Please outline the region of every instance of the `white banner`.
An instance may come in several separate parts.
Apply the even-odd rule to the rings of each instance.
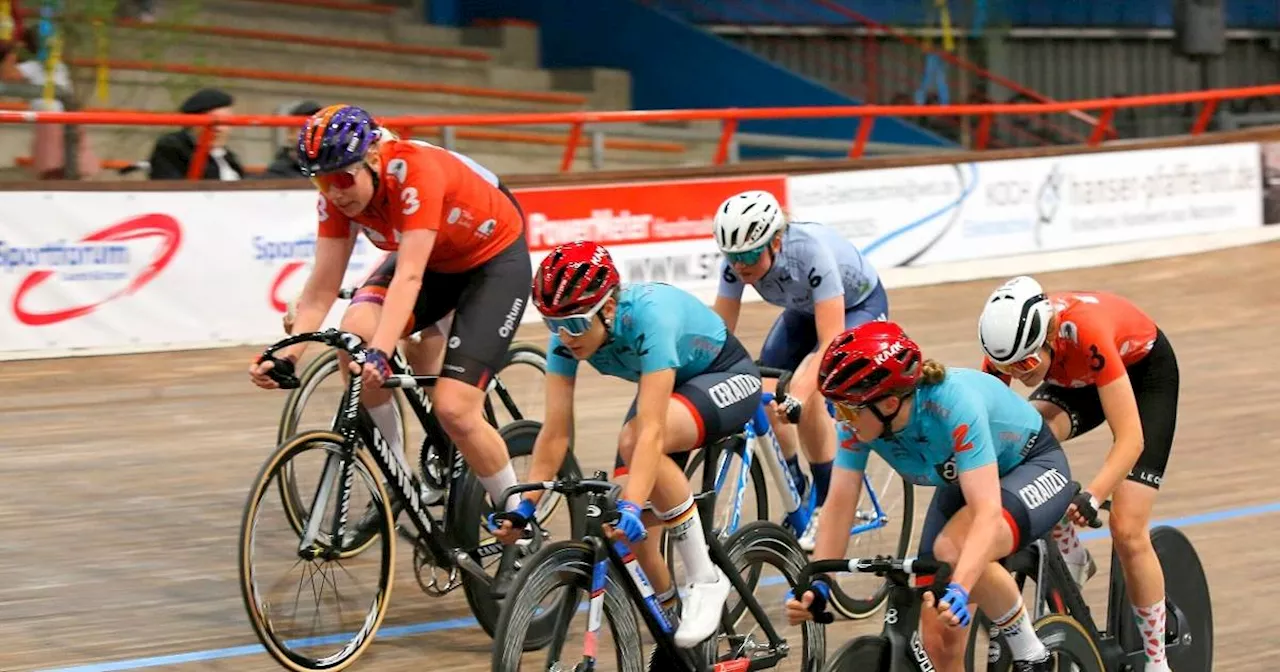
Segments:
[[[1078,248],[1249,227],[1261,226],[1261,180],[1257,144],[1235,144],[984,162],[967,164],[796,176],[788,180],[788,200],[792,219],[821,222],[841,228],[879,268],[926,264]]]

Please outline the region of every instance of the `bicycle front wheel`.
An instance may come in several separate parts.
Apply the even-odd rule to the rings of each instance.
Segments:
[[[1039,638],[1046,644],[1051,656],[1056,662],[1056,669],[1077,672],[1105,672],[1101,657],[1096,645],[1082,626],[1073,618],[1059,614],[1052,614],[1041,618],[1035,624],[1035,630]]]
[[[297,435],[280,446],[265,462],[247,499],[241,522],[239,564],[241,596],[252,626],[259,640],[275,660],[288,670],[340,670],[351,664],[369,647],[385,615],[393,583],[394,545],[388,496],[375,466],[365,452],[350,450],[338,434],[321,429]],[[287,473],[299,476],[299,482],[317,483],[315,491],[304,500],[311,503],[301,523],[301,534],[285,523],[288,513],[273,510],[274,498],[265,497]],[[371,544],[360,557],[352,558],[349,549],[355,529],[375,529],[376,545]],[[332,538],[335,518],[346,518],[353,511],[363,519],[350,521],[342,539]],[[309,613],[288,615],[278,610],[303,607],[310,598],[315,602]],[[296,580],[274,578],[272,562],[286,574],[297,574]],[[339,586],[349,580],[354,584],[349,592]],[[335,618],[321,614],[327,607],[335,611]],[[272,533],[271,523],[279,523],[279,531]],[[310,514],[319,511],[320,519],[312,521]],[[371,578],[358,578],[362,572]]]
[[[638,621],[621,582],[628,579],[618,576],[613,566],[609,566],[603,598],[603,618],[599,637],[586,638],[589,614],[578,610],[583,595],[590,596],[594,565],[592,552],[587,544],[577,541],[562,541],[547,545],[532,557],[513,582],[509,600],[502,610],[495,634],[491,668],[496,672],[513,672],[520,669],[522,662],[533,670],[571,669],[586,656],[612,650],[615,655],[612,661],[597,661],[597,669],[615,669],[621,672],[645,672]],[[549,645],[542,650],[525,651],[538,614],[555,616],[555,626]]]

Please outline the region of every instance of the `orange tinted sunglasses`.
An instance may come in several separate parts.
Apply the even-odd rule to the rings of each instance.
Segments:
[[[1006,374],[1019,375],[1030,373],[1040,366],[1043,360],[1038,352],[1020,360],[1006,364],[994,364],[995,368]]]
[[[363,164],[361,163],[355,163],[352,167],[334,172],[311,176],[310,179],[315,186],[322,190],[327,190],[331,188],[335,188],[344,190],[352,188],[355,185],[356,177]]]

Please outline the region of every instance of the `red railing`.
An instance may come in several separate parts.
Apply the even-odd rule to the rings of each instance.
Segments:
[[[513,113],[478,115],[447,115],[390,117],[379,119],[384,126],[404,132],[417,128],[456,126],[504,126],[566,124],[571,127],[560,166],[563,173],[571,170],[586,124],[637,123],[681,121],[721,121],[722,128],[713,164],[725,164],[739,121],[753,120],[857,118],[859,122],[847,156],[851,158],[862,157],[876,118],[904,116],[978,117],[974,149],[987,150],[993,121],[997,115],[1013,116],[1096,111],[1101,115],[1085,144],[1096,147],[1105,139],[1117,109],[1200,103],[1201,108],[1188,133],[1198,136],[1207,129],[1221,100],[1280,95],[1280,85],[1250,87],[1091,100],[1042,103],[967,104],[943,106],[894,105],[781,108],[746,108],[628,111],[597,111],[550,113]],[[46,123],[106,125],[203,127],[189,173],[189,179],[201,178],[216,126],[300,127],[303,117],[256,115],[222,116],[127,112],[45,112],[0,110],[0,123]]]

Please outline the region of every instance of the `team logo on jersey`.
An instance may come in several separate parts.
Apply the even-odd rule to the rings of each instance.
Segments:
[[[386,173],[397,181],[402,183],[406,181],[408,168],[406,160],[400,158],[395,158],[388,163]]]
[[[1029,509],[1035,509],[1049,501],[1069,485],[1069,480],[1054,467],[1039,476],[1031,482],[1018,490],[1017,495]]]
[[[1077,325],[1071,321],[1064,321],[1059,328],[1059,338],[1067,340],[1072,343],[1079,343],[1079,330]]]

